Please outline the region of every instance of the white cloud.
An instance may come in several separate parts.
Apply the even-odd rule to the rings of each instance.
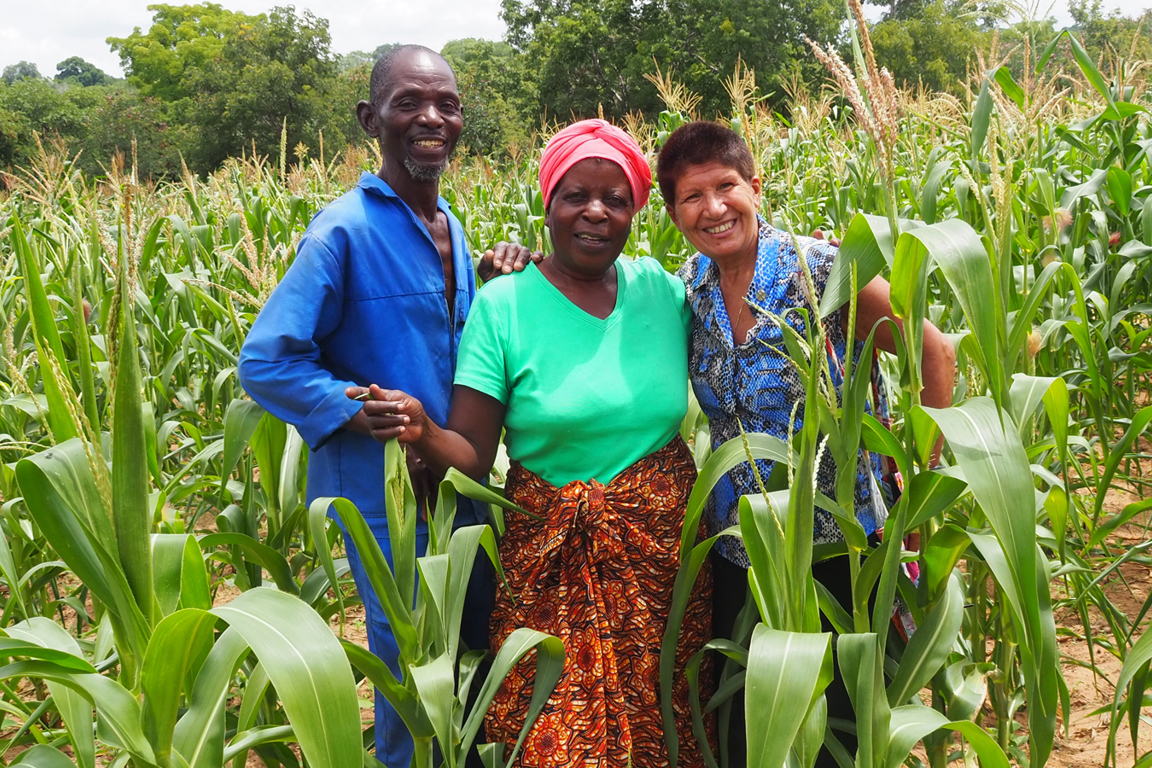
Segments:
[[[306,9],[329,21],[333,52],[368,51],[388,42],[420,43],[438,50],[449,40],[465,37],[502,38],[505,29],[499,18],[499,0],[438,0],[432,3],[415,0],[314,0],[310,2],[286,0],[221,0],[221,4],[230,9],[252,14],[265,12],[276,4],[294,4],[299,13]],[[71,56],[80,56],[113,75],[122,75],[118,56],[111,52],[105,38],[128,36],[136,26],[146,31],[152,22],[147,6],[157,0],[58,0],[36,2],[27,0],[0,0],[0,68],[24,60],[34,62],[43,75],[53,76],[57,63]],[[167,0],[173,4],[194,0]]]
[[[151,23],[150,0],[0,0],[0,68],[24,60],[35,63],[43,75],[53,76],[56,64],[69,56],[80,56],[113,75],[122,75],[118,59],[106,42],[106,38],[128,36],[137,25],[146,31]],[[356,50],[370,51],[384,42],[414,42],[439,50],[447,41],[464,37],[501,38],[505,29],[499,17],[500,0],[295,0],[298,11],[308,10],[329,20],[333,51],[341,54]],[[1060,27],[1071,22],[1066,0],[1036,0],[1035,17],[1054,16]],[[221,0],[224,7],[252,14],[264,12],[277,3],[288,4],[294,0]],[[1117,10],[1127,15],[1137,15],[1152,4],[1152,0],[1104,0],[1103,11]],[[195,0],[167,0],[173,4]]]

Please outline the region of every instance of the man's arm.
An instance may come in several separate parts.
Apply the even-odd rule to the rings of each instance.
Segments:
[[[257,317],[242,347],[239,365],[239,382],[253,399],[276,417],[295,426],[311,449],[319,447],[361,409],[362,404],[345,397],[345,389],[355,382],[340,379],[321,365],[321,349],[318,342],[338,327],[342,318],[344,289],[341,265],[327,247],[307,236],[301,243],[296,259]]]

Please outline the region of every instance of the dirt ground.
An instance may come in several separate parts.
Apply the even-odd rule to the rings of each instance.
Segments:
[[[1062,721],[1049,765],[1061,768],[1094,768],[1104,765],[1107,748],[1110,713],[1093,714],[1098,708],[1111,705],[1114,693],[1112,683],[1119,675],[1122,664],[1116,657],[1097,647],[1094,661],[1102,674],[1098,676],[1074,662],[1090,663],[1087,643],[1075,637],[1061,636],[1058,641],[1064,675],[1071,699],[1071,715],[1066,738]],[[1152,589],[1152,569],[1142,564],[1127,563],[1103,585],[1108,599],[1132,619],[1137,615]],[[1145,716],[1138,731],[1139,751],[1134,753],[1126,717],[1122,720],[1117,739],[1117,766],[1133,765],[1135,755],[1152,750],[1152,723]],[[1143,519],[1137,524],[1130,524],[1116,531],[1109,545],[1118,550],[1130,547],[1147,539],[1146,525],[1151,521]],[[1105,501],[1105,515],[1116,513],[1140,497],[1130,493],[1114,491]],[[1077,614],[1069,609],[1056,614],[1056,624],[1083,636],[1084,630]],[[1100,615],[1092,612],[1092,630],[1096,637],[1111,638],[1107,624]]]

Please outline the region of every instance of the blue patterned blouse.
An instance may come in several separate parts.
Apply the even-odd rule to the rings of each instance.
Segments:
[[[800,401],[794,429],[802,427],[804,387],[786,352],[781,331],[765,312],[756,311],[756,323],[744,343],[735,345],[720,286],[718,266],[703,254],[695,254],[679,270],[693,311],[689,367],[692,386],[709,423],[713,450],[743,431],[765,433],[787,440],[794,402]],[[810,317],[818,316],[804,287],[804,280],[792,235],[773,228],[761,218],[756,268],[746,299],[749,305],[782,317],[803,335],[804,318],[795,308],[804,308]],[[738,522],[738,497],[760,493],[749,463],[738,464],[716,486],[704,515],[709,536]],[[880,472],[879,458],[861,451],[856,490],[856,514],[868,534],[882,526],[886,513],[876,482]],[[796,238],[808,261],[816,290],[816,303],[826,284],[837,249],[823,240]],[[817,544],[842,540],[840,529],[831,514],[817,507],[813,539]],[[817,484],[822,493],[834,498],[836,467],[827,452],[818,470]],[[724,537],[716,544],[721,554],[734,563],[748,567],[748,557],[738,538]],[[846,342],[840,322],[827,323],[828,337],[840,360],[844,359]],[[775,462],[760,460],[757,467],[766,480]],[[855,344],[854,355],[860,354],[860,344]],[[837,376],[837,366],[832,364],[833,376]]]

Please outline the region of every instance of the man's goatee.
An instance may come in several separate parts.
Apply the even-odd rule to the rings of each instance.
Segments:
[[[447,168],[448,162],[448,158],[440,163],[430,165],[417,163],[412,157],[406,156],[404,160],[404,166],[414,180],[420,182],[436,182]]]

